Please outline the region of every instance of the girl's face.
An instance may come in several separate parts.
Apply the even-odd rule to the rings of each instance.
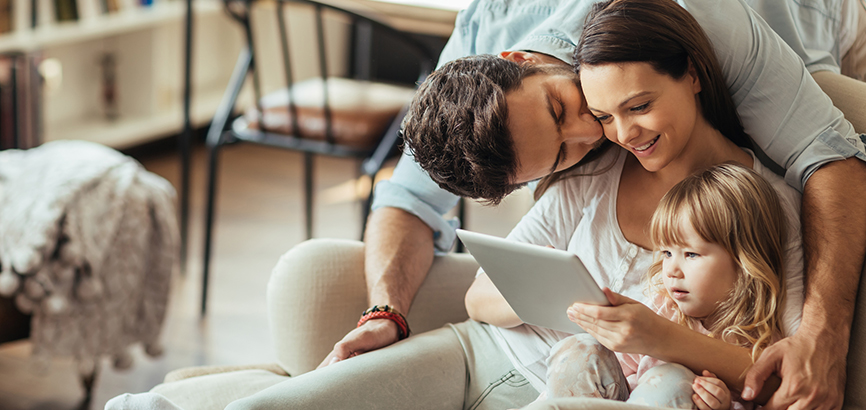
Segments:
[[[690,220],[681,220],[678,228],[685,243],[681,246],[667,246],[660,249],[663,259],[662,266],[663,284],[669,295],[685,315],[697,318],[705,318],[711,315],[720,303],[728,298],[736,282],[739,269],[735,261],[724,248],[717,244],[705,241],[694,229]]]
[[[700,90],[700,84],[692,68],[679,80],[657,72],[650,64],[641,62],[581,66],[580,78],[587,105],[592,113],[602,125],[606,138],[632,152],[647,171],[654,172],[660,170],[679,157],[689,144],[697,121],[700,115],[696,95]]]

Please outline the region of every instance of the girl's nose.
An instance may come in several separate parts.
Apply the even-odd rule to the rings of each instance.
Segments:
[[[664,273],[667,277],[674,278],[682,278],[682,272],[674,258],[670,258],[672,259],[665,261],[663,267]]]

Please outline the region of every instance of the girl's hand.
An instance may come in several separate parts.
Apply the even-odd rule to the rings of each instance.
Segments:
[[[658,315],[642,304],[622,295],[616,293],[605,287],[604,292],[612,306],[600,306],[576,303],[569,308],[567,313],[570,320],[577,324],[607,348],[614,351],[624,353],[635,353],[652,355],[652,349],[662,343],[666,333],[664,329],[674,323]]]
[[[692,386],[695,393],[692,397],[693,402],[701,410],[730,410],[732,402],[731,394],[725,383],[716,377],[716,375],[704,369],[703,375],[695,378]]]

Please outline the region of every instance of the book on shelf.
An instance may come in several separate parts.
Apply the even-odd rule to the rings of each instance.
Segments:
[[[118,5],[121,12],[125,12],[131,10],[137,9],[139,6],[138,1],[140,0],[117,0]]]
[[[14,20],[15,17],[14,14],[13,0],[0,0],[0,34],[12,32],[15,25]]]
[[[14,32],[19,32],[29,30],[32,26],[32,15],[33,6],[31,3],[32,0],[4,0],[0,2],[2,5],[4,22],[9,21],[11,25],[8,31],[4,30],[3,33]]]
[[[78,8],[78,15],[80,20],[87,20],[94,19],[103,14],[101,3],[101,0],[76,0]]]
[[[54,0],[55,12],[56,21],[60,22],[71,21],[75,21],[79,20],[78,1],[76,0]]]
[[[23,54],[0,55],[0,149],[13,148],[27,149],[40,145],[42,132],[41,126],[42,106],[42,97],[41,82],[37,69],[41,56],[37,53]]]
[[[53,25],[56,17],[54,0],[34,0],[35,4],[34,16],[33,20],[36,22],[35,27],[43,27]]]
[[[120,4],[119,0],[101,0],[100,2],[104,13],[117,13],[120,9]]]

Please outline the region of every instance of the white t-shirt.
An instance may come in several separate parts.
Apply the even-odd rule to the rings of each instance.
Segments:
[[[651,299],[645,292],[643,281],[653,260],[652,252],[627,241],[620,229],[616,214],[616,202],[621,173],[628,153],[618,147],[613,147],[600,158],[577,171],[591,176],[573,176],[553,184],[507,236],[512,240],[563,249],[578,255],[598,284],[651,307]],[[800,322],[804,297],[802,246],[800,230],[800,194],[785,183],[783,179],[766,168],[749,152],[754,158],[754,170],[770,182],[777,192],[788,221],[788,240],[785,258],[787,291],[783,316],[782,331],[787,336],[793,334]],[[543,391],[546,382],[547,360],[551,346],[569,334],[525,324],[514,328],[506,329],[491,326],[503,350],[515,366],[537,390]],[[607,171],[594,175],[608,167]]]

